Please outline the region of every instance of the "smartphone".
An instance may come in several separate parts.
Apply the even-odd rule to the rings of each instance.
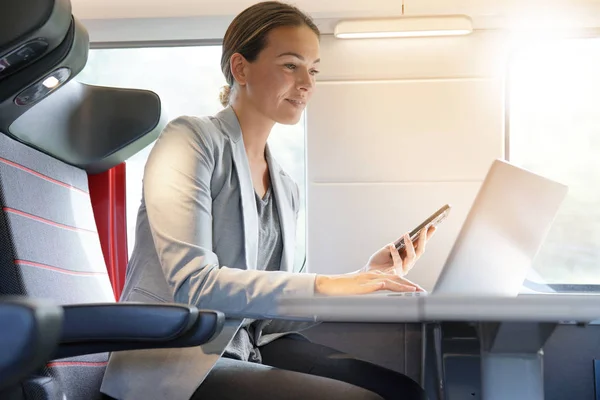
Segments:
[[[409,236],[413,244],[418,238],[422,229],[426,227],[428,228],[431,226],[436,226],[444,220],[448,215],[450,211],[451,207],[449,204],[443,206],[410,232]],[[405,247],[404,238],[401,238],[394,243],[397,250],[400,251],[404,250]]]

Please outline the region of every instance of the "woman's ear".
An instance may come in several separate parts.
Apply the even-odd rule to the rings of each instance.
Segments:
[[[247,81],[247,65],[248,63],[244,56],[238,53],[234,53],[230,59],[230,68],[234,79],[240,86],[244,86]]]

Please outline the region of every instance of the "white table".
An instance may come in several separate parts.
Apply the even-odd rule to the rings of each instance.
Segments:
[[[514,298],[488,297],[449,297],[432,295],[420,297],[407,297],[372,295],[342,297],[288,297],[279,300],[279,312],[288,317],[316,321],[357,322],[389,322],[394,323],[459,321],[477,323],[481,342],[482,395],[485,400],[543,400],[543,346],[559,323],[589,323],[600,319],[600,296],[592,295],[525,295]]]

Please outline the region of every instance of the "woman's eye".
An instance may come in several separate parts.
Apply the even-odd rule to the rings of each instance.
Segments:
[[[319,74],[320,71],[316,70],[312,70],[310,71],[311,75],[315,75]]]
[[[293,70],[296,68],[296,65],[292,64],[285,64],[285,67],[290,69]]]

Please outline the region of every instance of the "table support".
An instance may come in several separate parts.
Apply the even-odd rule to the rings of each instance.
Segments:
[[[506,399],[521,400],[544,400],[543,363],[543,346],[558,324],[550,323],[479,323],[479,331],[481,347],[482,399],[487,400],[502,400]]]

